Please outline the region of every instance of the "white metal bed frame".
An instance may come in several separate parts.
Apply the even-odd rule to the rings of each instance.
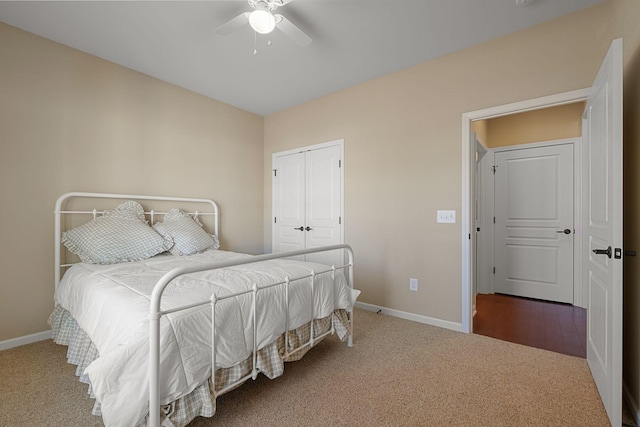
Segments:
[[[313,325],[313,290],[314,276],[330,273],[334,282],[336,270],[346,269],[348,286],[353,290],[353,249],[348,245],[342,244],[316,248],[262,255],[236,260],[218,262],[197,266],[175,268],[165,274],[155,285],[151,297],[149,317],[150,322],[149,391],[149,410],[148,427],[159,427],[161,422],[160,385],[160,324],[162,316],[176,312],[210,304],[212,312],[212,382],[215,386],[216,341],[215,324],[215,312],[217,303],[223,300],[249,294],[252,296],[253,338],[253,371],[218,391],[212,386],[213,400],[251,378],[255,380],[259,372],[256,366],[258,350],[257,345],[256,298],[259,291],[278,286],[284,286],[284,297],[288,311],[288,291],[291,284],[304,279],[311,278],[311,305],[310,336],[308,341],[289,351],[288,332],[288,315],[285,321],[285,357],[308,347],[313,347],[315,342],[335,332],[333,324],[329,330],[315,337]],[[327,270],[293,278],[286,277],[284,281],[263,286],[254,285],[253,289],[219,297],[215,293],[211,295],[210,299],[163,311],[160,306],[163,292],[172,280],[182,275],[192,273],[260,262],[282,258],[287,258],[335,250],[345,250],[348,255],[348,263],[339,267],[333,266]],[[103,212],[95,210],[62,210],[64,203],[71,198],[138,200],[162,201],[203,204],[211,207],[212,212],[202,212],[196,211],[188,214],[196,217],[200,215],[214,215],[214,234],[219,237],[219,208],[215,201],[208,199],[158,196],[78,192],[72,192],[61,195],[57,200],[54,213],[55,219],[55,285],[57,286],[62,276],[61,270],[74,264],[61,262],[62,214],[91,214],[94,218]],[[349,347],[353,346],[353,309],[348,311],[349,319],[349,327],[347,343]],[[153,225],[156,215],[163,215],[167,212],[152,211],[145,211]]]

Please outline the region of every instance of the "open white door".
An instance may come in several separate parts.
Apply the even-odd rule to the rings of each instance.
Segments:
[[[582,185],[585,190],[585,218],[583,232],[585,277],[587,288],[587,360],[612,425],[621,426],[622,398],[622,267],[622,219],[622,39],[617,39],[612,43],[591,90],[586,107],[583,137],[585,142],[585,178]]]

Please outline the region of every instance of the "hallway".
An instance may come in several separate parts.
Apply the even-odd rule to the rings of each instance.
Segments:
[[[474,333],[529,346],[548,350],[577,357],[586,358],[586,310],[571,305],[517,297],[501,294],[478,294],[476,302],[477,311],[473,320],[473,329]]]

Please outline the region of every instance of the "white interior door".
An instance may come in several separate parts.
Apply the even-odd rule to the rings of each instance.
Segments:
[[[612,425],[621,426],[622,390],[622,223],[623,218],[622,207],[622,42],[619,38],[613,42],[597,76],[589,96],[585,113],[584,135],[586,143],[584,179],[585,198],[584,251],[584,277],[587,282],[587,360]]]
[[[296,153],[273,158],[273,202],[272,206],[274,218],[273,231],[273,252],[281,252],[305,249],[305,157],[304,153]]]
[[[496,171],[495,176],[495,292],[573,304],[573,265],[574,201],[573,144],[563,144],[495,152]]]
[[[306,158],[305,168],[306,172],[305,187],[306,191],[305,228],[306,248],[312,248],[339,244],[342,242],[341,233],[341,146],[333,146],[322,149],[305,152]],[[320,253],[308,255],[308,260],[330,265],[342,265],[342,254]]]
[[[494,229],[495,225],[493,220],[494,214],[494,179],[493,168],[495,164],[494,150],[488,150],[486,154],[477,163],[479,179],[479,203],[478,207],[480,220],[479,226],[480,230],[477,234],[478,240],[482,242],[481,244],[476,243],[477,275],[477,293],[490,294],[495,292],[494,287],[494,279],[493,267],[495,266],[494,257]]]
[[[342,204],[343,173],[342,166],[343,145],[330,143],[301,149],[294,152],[275,153],[273,157],[273,252],[313,248],[343,243]],[[323,253],[307,255],[306,260],[331,265],[343,265],[345,261],[341,250],[330,253]]]
[[[475,148],[475,179],[473,191],[475,230],[475,235],[474,250],[476,254],[476,259],[472,267],[472,275],[474,278],[474,288],[472,294],[473,299],[472,303],[475,313],[476,309],[476,296],[482,287],[480,284],[484,282],[483,272],[483,267],[485,267],[482,263],[480,248],[484,245],[486,245],[489,240],[485,237],[488,229],[483,227],[483,219],[486,223],[485,213],[480,207],[483,196],[482,189],[484,185],[484,178],[481,167],[483,159],[488,158],[488,151],[478,140],[474,132],[473,137]]]

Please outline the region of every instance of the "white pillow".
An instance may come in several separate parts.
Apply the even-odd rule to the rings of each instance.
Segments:
[[[172,241],[164,238],[150,227],[144,217],[144,211],[141,205],[134,201],[128,201],[123,203],[114,210],[105,212],[103,216],[98,217],[87,223],[65,232],[62,237],[62,243],[73,253],[79,256],[83,262],[97,264],[111,264],[143,260],[165,251],[171,247]]]
[[[219,243],[216,236],[208,234],[202,227],[201,223],[187,214],[178,209],[171,209],[165,216],[162,222],[154,224],[153,228],[166,239],[171,239],[174,244],[169,250],[173,255],[190,255],[196,253],[202,252],[208,249],[219,249]]]

